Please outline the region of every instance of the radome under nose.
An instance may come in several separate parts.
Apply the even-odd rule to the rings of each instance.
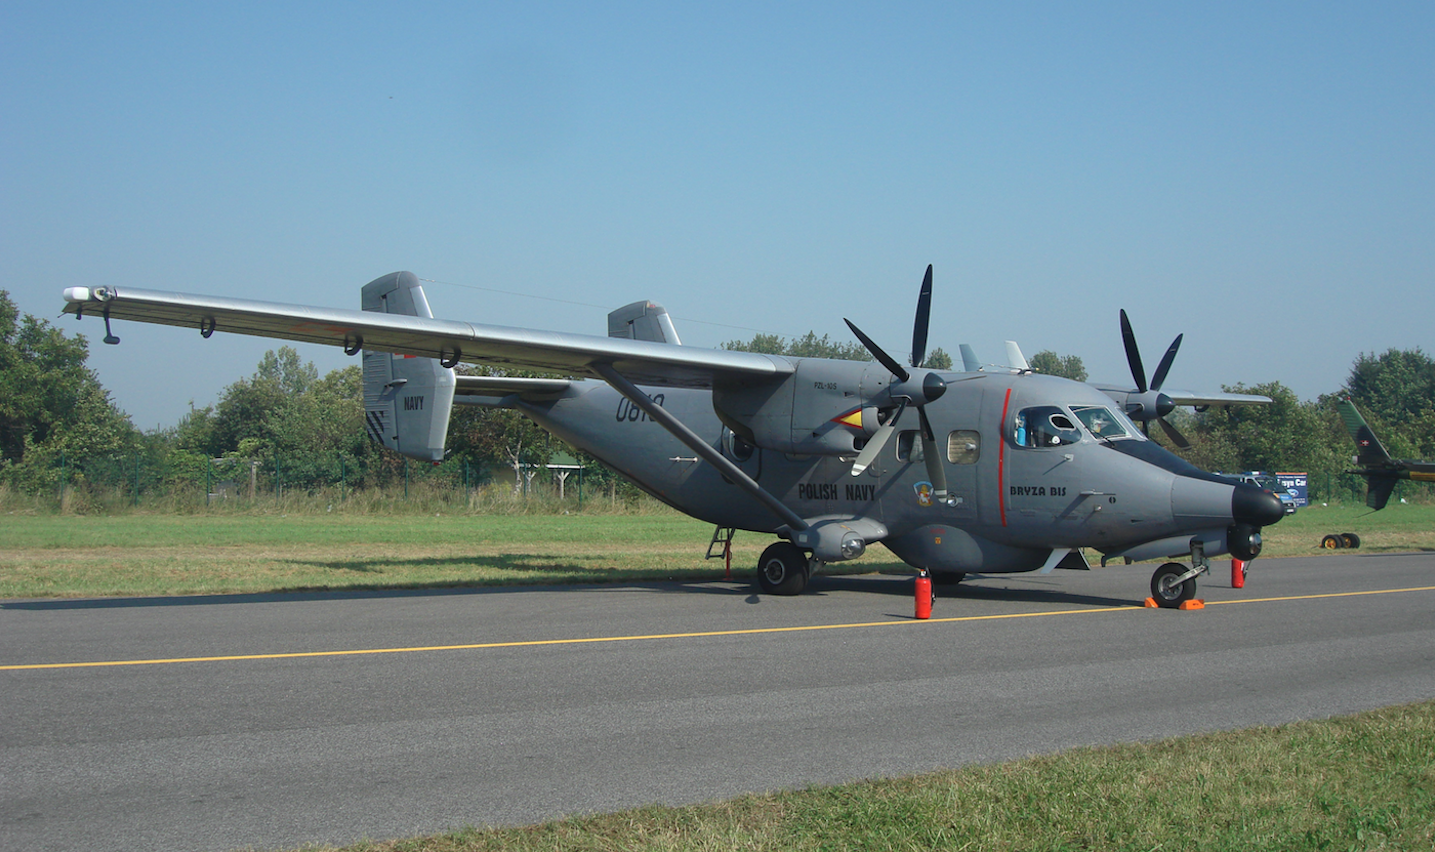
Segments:
[[[1248,524],[1258,528],[1279,522],[1286,514],[1279,498],[1271,492],[1249,484],[1240,484],[1235,487],[1231,500],[1231,510],[1233,519],[1238,523]]]

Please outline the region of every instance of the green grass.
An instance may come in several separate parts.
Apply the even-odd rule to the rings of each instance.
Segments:
[[[0,513],[0,598],[125,595],[135,596],[345,589],[372,589],[717,579],[725,575],[721,561],[703,559],[713,528],[655,504],[638,513],[513,514],[353,512],[350,507],[326,512],[314,500],[277,506],[261,500],[244,511],[228,509],[188,514],[131,512],[109,515],[87,515],[21,508]],[[1308,508],[1265,530],[1266,557],[1347,553],[1320,549],[1319,542],[1326,533],[1355,531],[1363,538],[1361,552],[1435,550],[1435,505],[1396,505],[1374,514],[1361,507]],[[750,576],[760,551],[775,539],[769,536],[738,533],[733,551],[734,576]],[[876,548],[866,558],[827,569],[852,572],[905,570],[884,548]]]
[[[1327,720],[1179,738],[1153,743],[1083,749],[1000,764],[975,766],[911,778],[745,796],[731,801],[684,807],[650,807],[516,828],[469,829],[441,836],[345,846],[343,852],[445,852],[595,850],[735,850],[785,852],[829,850],[1177,850],[1423,850],[1435,849],[1435,701]]]
[[[0,516],[0,597],[206,594],[331,589],[371,589],[720,578],[725,571],[720,560],[704,560],[712,527],[674,513],[635,516],[387,516],[127,515],[110,517],[40,516]],[[749,572],[766,540],[750,535],[736,540],[734,563]]]
[[[1304,508],[1274,525],[1263,529],[1266,550],[1263,555],[1288,556],[1349,553],[1349,551],[1325,551],[1320,548],[1320,540],[1327,534],[1353,532],[1361,538],[1360,552],[1406,552],[1420,550],[1435,550],[1435,504],[1393,504],[1378,512],[1373,512],[1362,504],[1332,504],[1327,507],[1315,505]]]

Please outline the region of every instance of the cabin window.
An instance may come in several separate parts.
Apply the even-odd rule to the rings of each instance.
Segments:
[[[1051,406],[1041,406],[1025,409],[1018,413],[1014,422],[1012,438],[1016,446],[1035,448],[1070,445],[1079,442],[1081,433],[1069,414],[1062,408]]]
[[[755,450],[754,446],[735,434],[725,426],[721,434],[722,448],[729,457],[739,462],[746,462],[751,458]]]
[[[960,465],[975,464],[979,459],[981,442],[979,432],[972,430],[958,430],[950,433],[948,437],[947,448],[947,458],[950,463]]]
[[[914,430],[899,432],[897,437],[896,454],[899,461],[908,462],[920,462],[924,461],[923,445],[920,439],[920,432]]]

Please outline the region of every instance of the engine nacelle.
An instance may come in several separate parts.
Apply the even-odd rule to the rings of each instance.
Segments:
[[[874,435],[879,424],[874,396],[879,405],[888,402],[885,393],[891,377],[883,367],[868,363],[802,359],[793,374],[775,380],[720,383],[713,388],[713,407],[723,423],[746,442],[774,451],[798,455],[850,455],[858,452],[858,443]]]

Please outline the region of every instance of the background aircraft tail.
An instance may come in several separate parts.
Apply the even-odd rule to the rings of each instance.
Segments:
[[[1366,504],[1370,509],[1379,510],[1385,507],[1399,478],[1394,461],[1356,408],[1350,399],[1342,399],[1337,402],[1337,410],[1346,428],[1357,446],[1357,454],[1355,461],[1364,468],[1355,472],[1367,480]]]
[[[363,350],[363,378],[366,430],[377,443],[417,460],[437,462],[442,461],[456,384],[454,369],[444,367],[435,359]],[[397,272],[376,279],[362,288],[362,309],[366,311],[429,318],[433,316],[418,278],[409,272]]]
[[[1383,467],[1392,465],[1392,459],[1349,398],[1337,401],[1337,408],[1341,418],[1357,447],[1356,463],[1365,466]]]

